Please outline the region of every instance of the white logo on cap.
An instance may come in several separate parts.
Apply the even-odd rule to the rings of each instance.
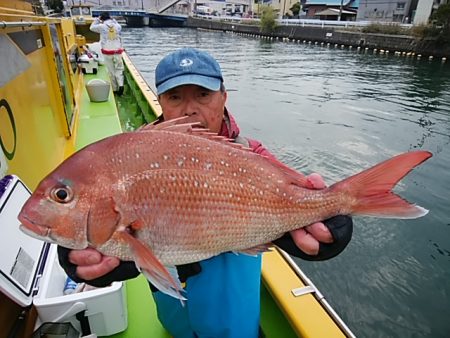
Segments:
[[[185,67],[190,66],[194,63],[193,62],[191,59],[186,59],[188,58],[181,60],[180,65],[181,67]]]

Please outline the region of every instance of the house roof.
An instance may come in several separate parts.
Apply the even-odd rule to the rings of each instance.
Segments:
[[[341,0],[306,0],[305,6],[315,5],[334,6],[340,6],[341,4]],[[359,0],[343,0],[343,6],[346,6],[354,8],[358,8],[359,6]]]
[[[313,15],[318,16],[339,16],[339,9],[332,8],[328,8],[324,10],[316,13]],[[356,15],[357,13],[350,11],[346,10],[342,10],[342,14],[352,15]]]

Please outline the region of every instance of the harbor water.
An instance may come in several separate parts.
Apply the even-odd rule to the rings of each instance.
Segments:
[[[394,190],[404,197],[430,210],[427,216],[414,220],[396,220],[362,217],[355,217],[353,238],[347,249],[336,258],[323,262],[297,261],[357,337],[450,337],[450,69],[450,65],[439,62],[394,56],[392,50],[389,56],[338,48],[263,40],[222,32],[214,32],[183,28],[123,28],[123,43],[131,58],[150,86],[154,89],[154,72],[157,62],[167,53],[181,47],[191,46],[209,51],[221,64],[228,94],[228,107],[239,123],[242,135],[258,139],[282,161],[304,173],[319,172],[331,184],[401,152],[419,149],[430,150],[434,156],[407,176]]]

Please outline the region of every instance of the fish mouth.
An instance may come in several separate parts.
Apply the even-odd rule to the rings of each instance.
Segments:
[[[54,243],[54,240],[50,237],[51,233],[51,228],[46,226],[37,224],[34,222],[30,220],[25,216],[21,216],[19,220],[20,220],[21,224],[19,228],[20,228],[21,231],[30,236],[37,239],[49,242]]]

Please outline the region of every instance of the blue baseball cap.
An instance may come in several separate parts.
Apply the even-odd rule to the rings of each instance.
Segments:
[[[218,62],[207,52],[192,48],[183,48],[169,54],[162,59],[157,66],[155,72],[155,82],[158,96],[169,90],[182,85],[194,84],[213,91],[218,91],[223,81],[222,73]]]

